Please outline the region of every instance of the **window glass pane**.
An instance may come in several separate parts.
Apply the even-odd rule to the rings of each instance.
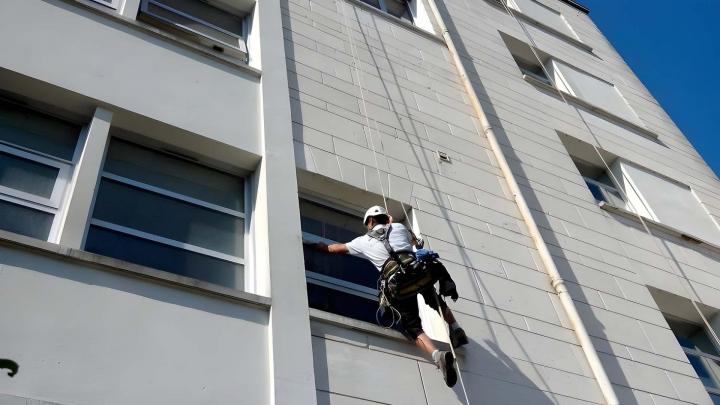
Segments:
[[[300,200],[301,221],[302,231],[307,232],[328,239],[338,242],[348,242],[358,236],[365,234],[366,230],[362,222],[362,217],[352,215],[328,208],[311,202],[306,200]]]
[[[102,179],[94,209],[93,218],[113,223],[167,238],[239,257],[244,257],[244,224],[243,219],[127,185],[106,179]]]
[[[58,168],[50,166],[9,154],[0,151],[0,185],[43,197],[50,198],[59,172]]]
[[[210,5],[205,2],[194,0],[151,0],[151,3],[159,3],[170,7],[185,14],[206,22],[217,27],[235,34],[242,37],[242,19],[238,16]],[[204,30],[206,28],[195,21],[192,26],[193,29],[199,28]]]
[[[243,289],[243,266],[181,249],[168,246],[95,226],[91,226],[89,230],[85,250],[150,267],[228,287],[238,289]]]
[[[202,34],[226,44],[237,47],[239,43],[240,39],[212,27],[207,24],[199,22],[176,12],[171,11],[149,2],[148,7],[148,12],[155,16],[165,19]],[[190,14],[194,17],[199,18],[213,25],[217,25],[214,20],[206,20],[208,16],[200,14],[194,15]],[[242,34],[241,22],[238,22],[231,32],[237,31],[238,36]],[[192,2],[203,5],[203,3],[196,1]],[[209,6],[205,5],[205,7],[210,8]]]
[[[324,238],[341,243],[348,242],[358,236],[364,235],[366,231],[362,223],[362,218],[332,209],[301,199],[300,202],[301,222],[302,231]],[[377,288],[378,271],[369,261],[348,255],[337,255],[315,251],[311,246],[304,246],[304,257],[306,270],[326,275],[374,289]]]
[[[712,401],[713,405],[720,405],[720,395],[711,393],[709,394]]]
[[[412,18],[408,8],[405,0],[384,0],[387,8],[387,12],[395,17],[402,18],[407,20],[412,21]]]
[[[47,240],[53,220],[54,215],[2,200],[0,200],[0,229],[40,239]]]
[[[241,212],[244,210],[244,180],[240,177],[235,176],[219,171],[160,152],[142,147],[116,139],[112,139],[105,165],[105,171],[218,205]]]
[[[712,360],[700,357],[692,354],[686,353],[688,359],[704,386],[712,388],[720,388],[717,383],[714,379],[710,371]],[[717,368],[717,365],[714,366]]]
[[[674,319],[667,319],[668,324],[678,340],[681,346],[691,349],[698,350],[705,353],[720,357],[720,355],[705,330],[702,326]]]
[[[379,276],[377,269],[368,261],[364,259],[348,255],[341,255],[319,252],[315,250],[313,246],[303,245],[305,268],[306,270],[322,274],[367,287],[369,288],[376,289]]]
[[[600,186],[594,183],[586,181],[586,183],[594,198],[598,201],[606,201],[606,199],[602,192]]]
[[[530,75],[550,85],[550,80],[548,79],[546,74],[541,65],[536,62],[529,62],[517,56],[513,55],[516,62],[522,73]]]
[[[380,7],[379,0],[359,0],[361,1],[364,3],[365,3],[379,9]]]
[[[309,307],[368,322],[376,323],[375,315],[378,305],[376,301],[367,299],[354,295],[309,283],[307,284],[308,294],[308,303]],[[390,324],[391,320],[386,323]]]
[[[41,152],[67,160],[72,160],[80,129],[78,125],[72,124],[65,121],[6,103],[0,103],[0,140]]]

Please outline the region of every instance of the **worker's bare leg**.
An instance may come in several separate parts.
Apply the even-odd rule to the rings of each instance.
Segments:
[[[425,352],[431,355],[437,349],[430,338],[423,332],[419,334],[415,341],[416,346]]]
[[[457,380],[457,374],[454,367],[455,362],[454,355],[449,352],[437,350],[429,337],[424,332],[419,334],[414,343],[421,349],[430,355],[432,360],[442,372],[446,384],[450,387],[454,386]]]

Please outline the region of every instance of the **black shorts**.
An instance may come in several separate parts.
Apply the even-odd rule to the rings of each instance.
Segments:
[[[408,299],[395,302],[392,303],[393,307],[398,310],[401,316],[401,325],[403,334],[409,339],[413,341],[423,332],[421,318],[420,320],[417,298],[413,297]],[[427,304],[436,311],[438,310],[438,301],[443,312],[447,307],[445,301],[436,292],[435,288],[433,287],[420,292]]]

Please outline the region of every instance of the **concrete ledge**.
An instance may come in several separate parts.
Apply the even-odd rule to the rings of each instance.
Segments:
[[[689,234],[678,229],[656,221],[643,216],[643,220],[650,228],[654,228],[680,238],[684,240],[693,242],[696,244],[703,245],[711,249],[716,252],[720,253],[720,246],[708,242],[699,237]],[[600,208],[606,211],[617,214],[640,223],[637,214],[624,208],[615,206],[607,203],[603,201],[598,204]]]
[[[414,343],[409,340],[401,333],[396,330],[384,328],[378,325],[339,315],[312,308],[309,308],[310,318],[313,321],[329,324],[356,331],[381,337],[405,343],[414,347]],[[433,343],[441,350],[450,350],[448,343],[432,339]]]
[[[637,124],[620,117],[602,108],[596,106],[586,101],[565,92],[562,92],[563,96],[569,101],[573,103],[589,110],[617,124],[623,125],[640,134],[656,142],[660,142],[657,134]],[[557,95],[559,90],[551,85],[539,79],[527,74],[523,74],[523,79],[527,82],[537,87]]]
[[[249,293],[182,276],[156,269],[143,266],[117,259],[63,246],[45,241],[2,230],[0,230],[0,246],[16,248],[58,259],[71,261],[105,271],[112,271],[118,273],[189,290],[234,301],[263,309],[269,309],[271,305],[271,298]]]
[[[357,331],[409,343],[408,339],[401,333],[392,329],[387,329],[375,324],[370,323],[339,315],[312,308],[309,308],[310,318],[311,320],[334,325]]]
[[[210,58],[243,70],[258,78],[261,78],[261,70],[252,67],[243,61],[223,55],[201,46],[191,41],[179,37],[171,33],[140,21],[128,18],[122,15],[116,10],[106,6],[86,0],[58,0],[78,7],[104,17],[110,18],[116,22],[133,28],[146,33],[152,35],[171,41],[180,46],[202,54]]]

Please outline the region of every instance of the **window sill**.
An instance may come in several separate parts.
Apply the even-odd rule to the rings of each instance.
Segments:
[[[445,45],[444,39],[433,32],[429,32],[407,21],[392,15],[374,7],[359,0],[348,0],[349,3],[376,14],[392,22],[400,24],[409,29],[425,37]]]
[[[392,339],[395,340],[408,342],[406,337],[401,333],[392,329],[387,329],[374,324],[316,309],[312,308],[309,308],[310,318],[311,320],[334,325],[361,332]]]
[[[594,105],[580,98],[574,96],[563,91],[562,93],[565,98],[573,103],[600,115],[604,118],[609,120],[617,124],[628,127],[632,130],[656,142],[659,142],[658,135],[641,126],[640,125],[626,119],[618,116],[600,107]],[[550,92],[554,95],[557,95],[558,89],[542,80],[526,74],[523,74],[523,79],[527,82],[535,86]]]
[[[191,291],[219,297],[263,309],[269,309],[271,305],[271,299],[269,298],[233,289],[155,269],[77,249],[70,248],[45,241],[6,231],[0,229],[0,246],[17,248],[58,259],[65,260],[107,271],[110,271],[186,289]]]
[[[403,334],[393,329],[387,329],[374,324],[335,314],[313,308],[309,308],[310,320],[318,322],[333,325],[367,334],[378,336],[397,341],[412,344]],[[449,345],[444,342],[432,339],[433,343],[441,350],[449,350]]]
[[[714,244],[706,241],[696,236],[689,234],[678,229],[645,217],[643,217],[643,221],[651,228],[657,229],[674,236],[693,243],[703,245],[720,253],[720,246]],[[639,222],[637,214],[629,210],[602,201],[597,204],[603,210],[620,215],[629,219]]]
[[[90,0],[59,0],[80,7],[95,14],[110,18],[119,23],[157,37],[170,41],[175,44],[182,47],[202,54],[207,57],[225,64],[244,70],[253,76],[259,78],[261,77],[261,70],[252,67],[245,62],[235,58],[229,57],[197,44],[194,42],[180,37],[149,24],[133,19],[128,18],[122,15],[116,10],[104,5],[96,3]]]

